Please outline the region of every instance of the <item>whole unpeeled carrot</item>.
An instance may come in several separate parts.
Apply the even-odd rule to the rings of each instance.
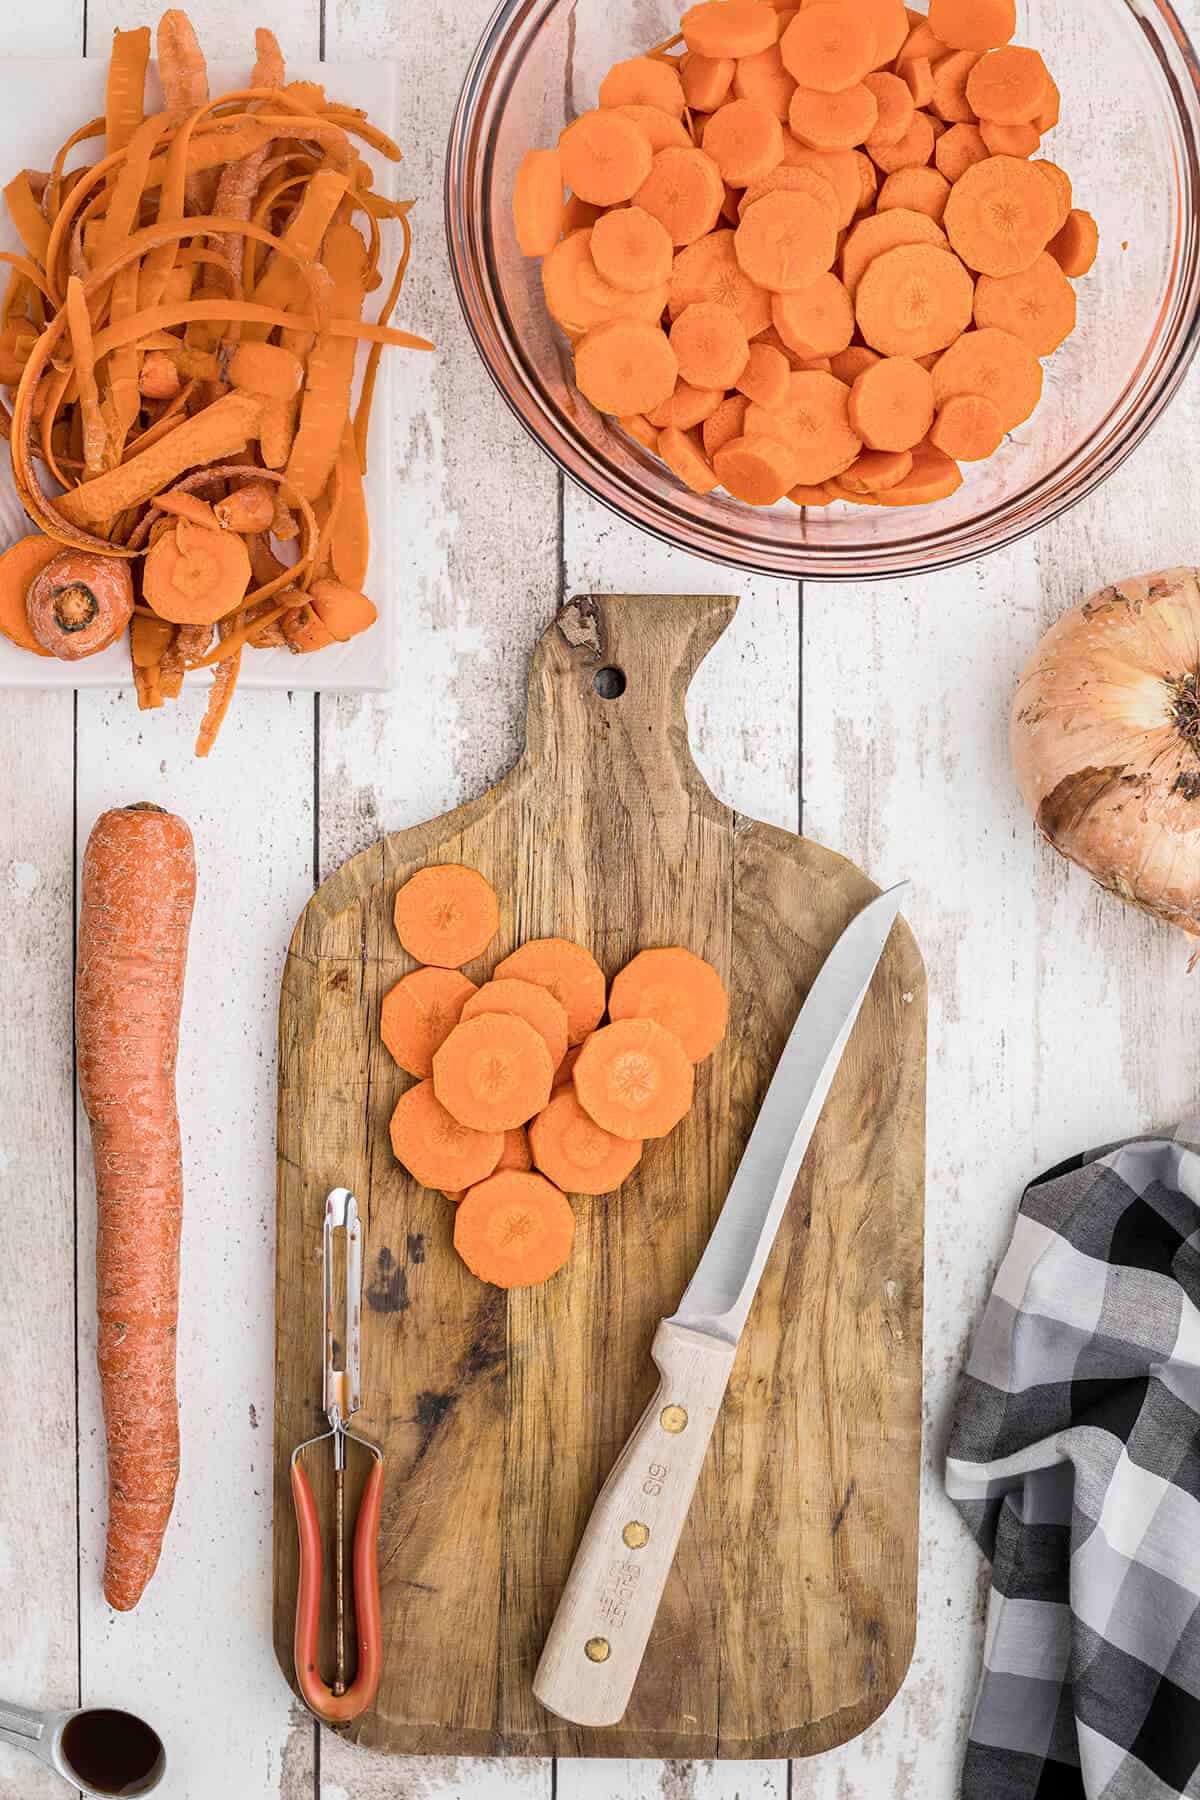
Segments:
[[[192,836],[183,820],[147,803],[103,813],[92,830],[83,861],[76,987],[78,1085],[91,1126],[97,1190],[97,1264],[98,1358],[108,1450],[109,1510],[103,1591],[111,1606],[123,1612],[135,1606],[155,1570],[173,1501],[179,1466],[176,1342],[183,1185],[174,1079],[189,930],[196,890]]]

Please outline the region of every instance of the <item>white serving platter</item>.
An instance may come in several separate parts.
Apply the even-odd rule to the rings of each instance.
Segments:
[[[392,592],[388,530],[394,361],[405,352],[384,351],[370,425],[365,491],[372,532],[366,589],[382,615],[377,626],[346,643],[299,657],[280,647],[244,656],[238,687],[299,690],[383,690],[392,686],[392,637],[386,615]],[[0,108],[0,187],[23,167],[47,169],[58,146],[79,123],[103,113],[107,59],[12,59],[3,65],[3,104]],[[127,643],[74,664],[32,655],[0,637],[0,688],[113,688],[131,685]],[[331,98],[365,109],[373,122],[393,137],[396,109],[396,65],[383,62],[288,63],[290,78],[322,82]],[[0,549],[32,529],[16,498],[6,451],[0,445]],[[212,92],[248,85],[250,58],[243,62],[221,61],[209,65]],[[367,299],[366,315],[379,304],[395,266],[400,232],[384,225],[383,287]],[[397,169],[359,142],[358,147],[372,164],[377,192],[395,194]],[[21,248],[0,201],[0,249]],[[87,144],[76,152],[80,160],[96,160],[98,145]],[[210,671],[196,671],[188,681],[210,682]]]

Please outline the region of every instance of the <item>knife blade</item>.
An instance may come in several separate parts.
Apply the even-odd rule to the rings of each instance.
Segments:
[[[661,1378],[657,1391],[614,1465],[588,1520],[539,1660],[532,1691],[546,1709],[574,1723],[594,1727],[617,1723],[628,1704],[734,1362],[737,1344],[799,1170],[909,884],[904,881],[869,902],[847,925],[824,961],[790,1032],[722,1210],[676,1312],[658,1324],[651,1352]]]

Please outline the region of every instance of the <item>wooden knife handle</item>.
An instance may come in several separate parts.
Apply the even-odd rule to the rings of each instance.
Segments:
[[[618,1723],[626,1710],[723,1399],[736,1352],[736,1347],[665,1321],[658,1325],[651,1352],[661,1377],[657,1391],[616,1462],[589,1517],[540,1658],[533,1685],[534,1696],[553,1713],[579,1725],[599,1727]]]

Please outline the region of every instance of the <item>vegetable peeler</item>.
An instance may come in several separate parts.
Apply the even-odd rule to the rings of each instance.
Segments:
[[[323,1405],[330,1428],[298,1445],[291,1456],[291,1481],[298,1528],[300,1560],[294,1639],[295,1669],[302,1696],[314,1715],[330,1724],[346,1723],[360,1715],[374,1700],[381,1674],[382,1640],[377,1548],[383,1481],[383,1454],[377,1445],[350,1429],[348,1423],[360,1405],[362,1239],[356,1197],[345,1188],[334,1188],[326,1198],[323,1232]],[[335,1491],[335,1673],[332,1687],[324,1682],[317,1664],[323,1563],[320,1526],[311,1485],[301,1459],[306,1450],[329,1439],[333,1442]],[[354,1601],[357,1622],[358,1656],[354,1681],[347,1687],[344,1551],[346,1440],[362,1445],[374,1460],[361,1501],[355,1531],[353,1561]],[[334,1233],[345,1231],[345,1319],[340,1344],[334,1322]]]

